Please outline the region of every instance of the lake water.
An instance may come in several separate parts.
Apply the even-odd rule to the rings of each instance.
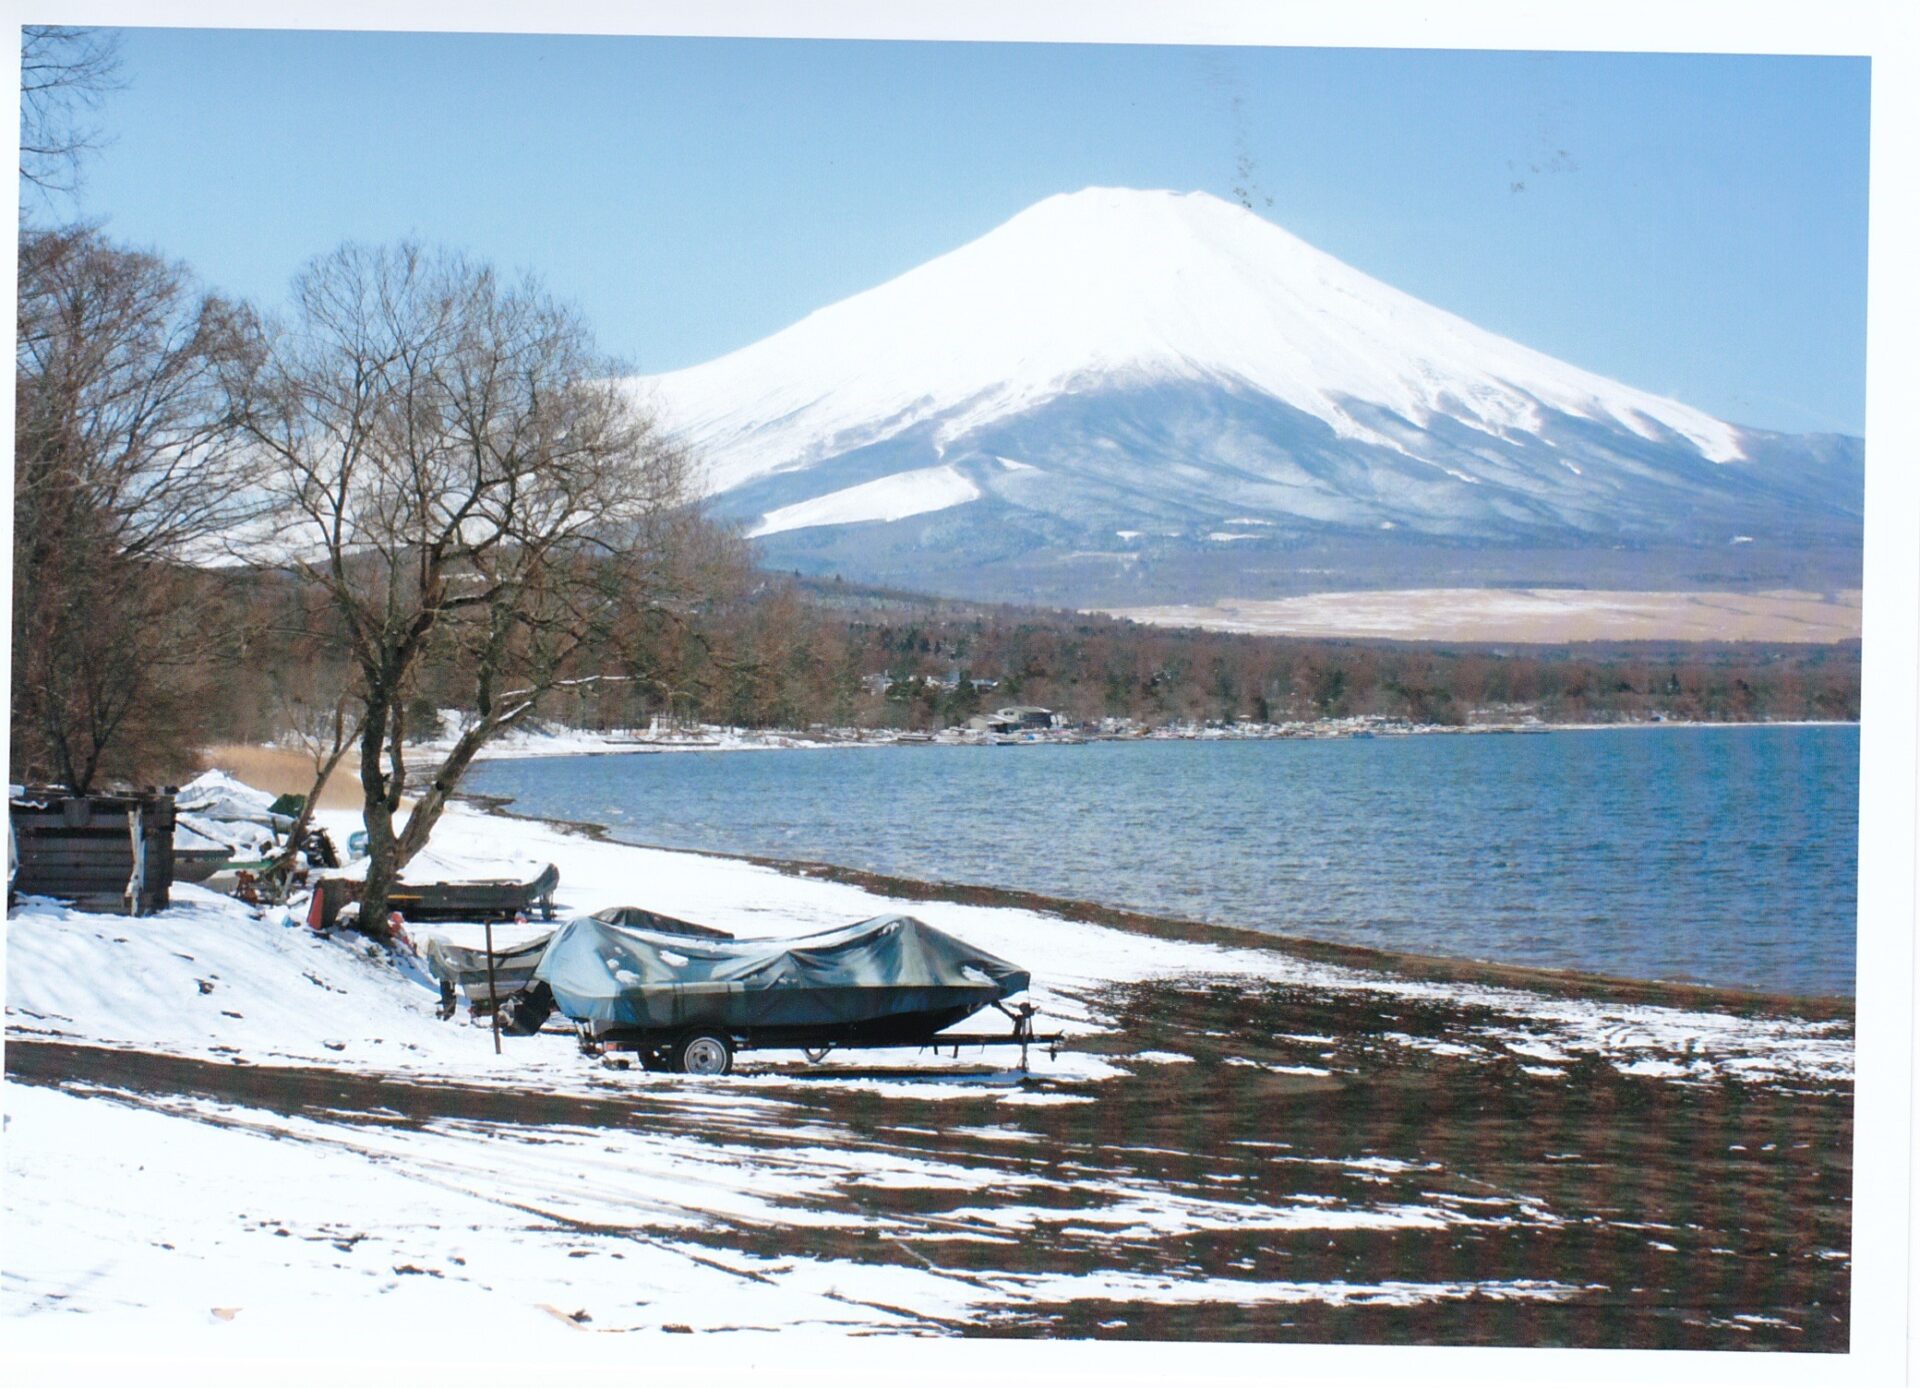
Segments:
[[[1176,741],[987,747],[920,745],[804,751],[572,757],[481,763],[469,776],[468,789],[512,798],[515,813],[597,822],[631,843],[814,860],[919,879],[1006,887],[1328,941],[1652,979],[1687,980],[1810,994],[1852,994],[1854,984],[1859,736],[1857,727],[1712,727],[1340,740]]]

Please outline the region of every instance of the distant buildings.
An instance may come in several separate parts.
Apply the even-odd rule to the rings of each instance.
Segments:
[[[947,691],[957,690],[963,681],[978,691],[989,691],[997,687],[999,680],[995,678],[968,677],[956,670],[940,676],[914,675],[897,678],[884,672],[868,674],[861,677],[862,689],[873,694],[885,694],[897,685],[922,686]]]
[[[882,695],[895,702],[927,697],[940,703],[949,722],[970,707],[978,708],[980,695],[994,690],[1001,682],[998,678],[972,676],[961,670],[950,670],[944,675],[871,673],[861,677],[862,688],[870,694]],[[971,731],[999,734],[1051,729],[1065,724],[1050,709],[1035,705],[1010,705],[994,711],[974,714],[957,725]],[[957,702],[946,697],[957,694],[965,696]]]
[[[1002,708],[992,713],[980,714],[968,719],[965,725],[970,730],[1000,733],[1049,729],[1054,726],[1055,716],[1051,710],[1039,706],[1015,705]]]

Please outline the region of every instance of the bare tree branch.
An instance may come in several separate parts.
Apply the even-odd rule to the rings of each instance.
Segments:
[[[381,249],[349,244],[313,262],[295,284],[295,316],[254,373],[236,383],[234,416],[276,467],[266,491],[280,501],[295,569],[325,590],[349,637],[360,690],[360,771],[370,862],[365,919],[381,919],[389,886],[425,841],[468,766],[487,742],[531,716],[543,693],[582,678],[568,670],[588,635],[622,601],[641,603],[664,513],[687,507],[687,460],[619,390],[579,316],[530,282],[509,285],[465,257],[406,244]],[[395,823],[407,776],[407,725],[420,676],[429,663],[463,672],[474,714],[417,798],[404,826]]]
[[[106,95],[120,86],[119,36],[112,31],[28,24],[21,31],[21,90],[19,175],[24,183],[44,194],[70,192],[78,186],[82,157],[101,145],[101,133],[91,119]]]
[[[186,719],[161,716],[190,708],[193,673],[233,630],[211,601],[219,582],[189,567],[197,554],[249,513],[248,463],[226,414],[224,381],[232,362],[248,352],[248,318],[229,303],[194,291],[183,268],[142,252],[117,248],[84,226],[57,232],[25,231],[20,241],[13,496],[15,506],[12,718],[11,747],[20,771],[85,789],[104,768],[125,776],[176,759]],[[145,726],[148,746],[129,735],[129,720]]]

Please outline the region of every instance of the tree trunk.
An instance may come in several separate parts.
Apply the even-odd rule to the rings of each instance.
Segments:
[[[507,720],[482,719],[462,735],[437,769],[433,778],[414,806],[398,839],[397,850],[398,865],[402,867],[425,846],[444,809],[478,751],[506,724]]]
[[[391,714],[388,697],[377,688],[367,697],[366,714],[360,733],[360,777],[363,794],[363,822],[367,833],[369,861],[360,915],[362,929],[377,935],[384,933],[389,895],[402,866],[393,823],[395,792],[384,769],[385,741]]]
[[[293,876],[293,867],[313,818],[322,789],[352,746],[351,740],[337,735],[335,746],[318,770],[307,796],[288,833],[286,845],[281,855],[267,871],[273,882],[275,900],[285,902]]]

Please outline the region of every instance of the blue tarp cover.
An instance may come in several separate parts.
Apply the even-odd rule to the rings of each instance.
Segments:
[[[551,987],[558,1009],[572,1019],[616,1026],[668,1029],[705,1025],[743,1030],[758,1027],[828,1027],[917,1014],[950,1014],[948,1022],[1027,989],[1031,976],[1023,970],[909,916],[889,915],[806,937],[752,940],[712,940],[623,928],[588,916],[569,921],[555,932],[534,973]]]

